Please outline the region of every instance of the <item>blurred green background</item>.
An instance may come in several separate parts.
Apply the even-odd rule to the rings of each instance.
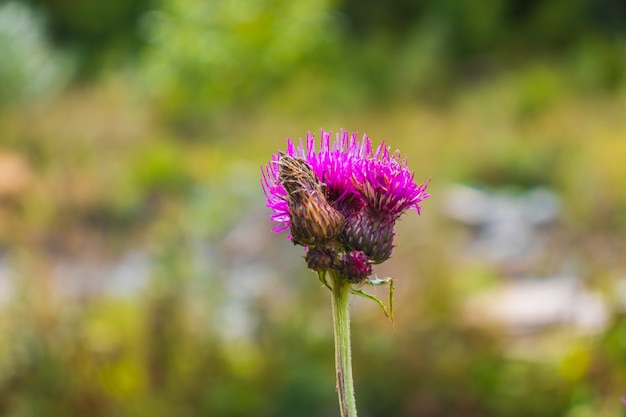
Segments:
[[[260,184],[260,167],[291,138],[322,129],[358,131],[403,151],[418,182],[432,177],[421,218],[412,212],[399,222],[394,257],[375,273],[396,278],[396,324],[392,327],[374,304],[358,299],[351,301],[357,403],[362,417],[412,416],[613,417],[626,415],[620,396],[626,393],[626,3],[616,0],[487,1],[255,0],[16,0],[0,3],[0,415],[9,417],[140,416],[196,416],[321,417],[337,415],[329,295],[303,263],[302,250],[272,232]]]

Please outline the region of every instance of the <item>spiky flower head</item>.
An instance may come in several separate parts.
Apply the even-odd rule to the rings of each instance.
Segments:
[[[294,243],[317,250],[307,261],[312,269],[331,268],[352,276],[352,280],[363,279],[371,273],[371,264],[382,262],[390,257],[393,246],[395,221],[407,210],[414,209],[420,214],[420,203],[430,195],[426,192],[428,183],[416,184],[406,162],[397,151],[391,154],[383,141],[374,151],[370,138],[365,135],[359,141],[357,133],[340,132],[332,142],[330,133],[322,130],[319,150],[316,146],[314,135],[309,132],[304,143],[301,138],[297,147],[292,140],[287,140],[287,151],[273,155],[272,159],[263,169],[262,185],[267,201],[267,206],[274,211],[270,219],[278,223],[273,230],[278,233],[290,228],[290,237]]]

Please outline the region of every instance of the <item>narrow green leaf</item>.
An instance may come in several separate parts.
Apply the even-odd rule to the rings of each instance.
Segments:
[[[378,306],[382,309],[385,316],[389,318],[390,316],[385,306],[378,298],[373,295],[366,293],[361,290],[356,290],[358,289],[351,288],[351,292],[354,294],[371,300],[378,304]]]

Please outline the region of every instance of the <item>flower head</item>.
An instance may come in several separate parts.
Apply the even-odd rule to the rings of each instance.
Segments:
[[[322,130],[319,151],[316,146],[314,135],[308,132],[305,144],[301,139],[297,146],[288,139],[286,151],[273,155],[272,160],[263,169],[262,185],[267,201],[267,206],[274,211],[270,219],[278,223],[273,230],[278,233],[290,228],[293,242],[308,247],[318,247],[326,254],[331,253],[337,258],[327,265],[359,265],[357,275],[369,274],[371,270],[364,265],[383,262],[392,254],[395,221],[406,211],[413,208],[420,212],[420,202],[430,196],[426,191],[428,183],[416,184],[412,173],[398,152],[391,154],[384,142],[374,150],[370,139],[364,135],[362,140],[358,140],[357,133],[340,132],[331,142],[331,133]]]

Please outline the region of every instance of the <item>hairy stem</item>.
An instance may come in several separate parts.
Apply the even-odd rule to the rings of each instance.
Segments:
[[[356,417],[357,415],[353,380],[352,375],[351,352],[349,310],[349,305],[350,283],[339,275],[332,271],[329,271],[332,285],[332,304],[334,331],[335,351],[335,359],[337,386],[341,417]]]

